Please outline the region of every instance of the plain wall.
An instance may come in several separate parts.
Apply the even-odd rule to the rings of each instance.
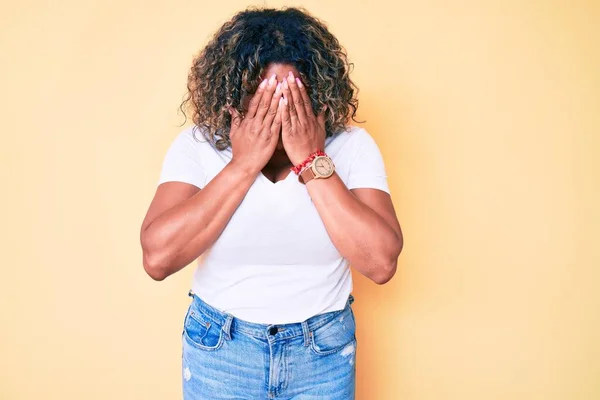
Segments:
[[[355,273],[355,310],[358,321],[358,399],[396,400],[563,400],[600,398],[600,258],[598,253],[600,141],[600,3],[592,1],[339,1],[285,3],[302,5],[326,22],[349,52],[360,93],[359,115],[383,151],[394,201],[406,238],[396,278],[381,288]],[[138,230],[155,189],[162,159],[183,118],[177,114],[192,57],[233,13],[246,7],[245,1],[10,1],[0,5],[0,150],[1,156],[0,399],[180,399],[180,337],[193,266],[157,284],[144,274]],[[268,1],[271,7],[285,2]]]

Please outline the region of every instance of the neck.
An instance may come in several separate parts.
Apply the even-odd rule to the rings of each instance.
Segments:
[[[286,168],[290,168],[293,166],[291,162],[285,153],[281,155],[274,154],[274,155],[268,162],[265,167],[265,169],[273,170],[277,170]]]

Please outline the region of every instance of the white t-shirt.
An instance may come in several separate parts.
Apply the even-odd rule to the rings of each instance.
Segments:
[[[260,173],[216,242],[199,258],[191,289],[207,303],[238,318],[256,323],[277,324],[300,322],[318,314],[343,309],[352,288],[352,278],[348,264],[333,244],[305,186],[299,182],[292,171],[284,180],[274,183]],[[375,188],[389,193],[385,169],[380,151],[374,140],[363,128],[351,126],[349,132],[343,131],[326,139],[325,152],[333,159],[337,173],[348,188]],[[232,157],[231,149],[219,151],[206,140],[198,127],[191,127],[182,131],[172,143],[164,159],[159,183],[171,181],[185,182],[202,188],[222,170]]]

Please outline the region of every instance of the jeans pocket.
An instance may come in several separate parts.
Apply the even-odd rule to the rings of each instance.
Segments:
[[[223,330],[221,326],[205,315],[192,305],[188,311],[184,321],[184,326],[183,333],[184,337],[190,345],[203,350],[211,351],[219,349],[223,342]]]
[[[311,348],[313,352],[319,355],[329,355],[340,351],[351,343],[355,343],[356,339],[355,335],[356,329],[355,320],[351,307],[346,307],[340,314],[324,325],[316,329],[311,332]]]

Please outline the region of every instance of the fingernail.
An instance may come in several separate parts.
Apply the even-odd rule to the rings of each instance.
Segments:
[[[288,79],[290,83],[293,83],[294,81],[294,76],[292,72],[290,71],[288,75]]]
[[[282,96],[279,100],[279,105],[280,107],[283,103],[284,99]]]
[[[276,75],[274,73],[269,80],[269,86],[272,86],[274,83],[276,79]]]
[[[265,87],[267,83],[267,79],[264,79],[259,86],[261,88],[265,88]]]
[[[278,83],[276,89],[275,93],[279,93],[281,89],[281,83]]]
[[[286,96],[284,96],[283,99],[285,105],[288,105],[288,101]]]
[[[296,81],[299,87],[302,88],[303,86],[303,85],[300,79],[298,78],[296,78]]]
[[[289,88],[288,83],[286,79],[284,79],[282,83],[283,83],[283,87],[284,89],[288,89]]]

